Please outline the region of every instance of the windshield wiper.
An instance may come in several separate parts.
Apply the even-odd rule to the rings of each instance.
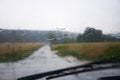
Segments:
[[[62,69],[51,71],[38,74],[28,76],[16,79],[19,80],[33,80],[45,77],[46,79],[46,80],[55,78],[69,75],[80,73],[92,71],[99,70],[107,69],[116,68],[120,68],[120,61],[114,61],[110,60],[104,61],[105,60],[101,61],[91,62],[83,65],[72,67]]]

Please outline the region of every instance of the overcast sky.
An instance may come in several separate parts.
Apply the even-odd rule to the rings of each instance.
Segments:
[[[7,29],[25,29],[44,30],[55,30],[58,28],[66,28],[66,30],[74,32],[83,32],[86,27],[93,27],[97,29],[101,29],[104,33],[115,33],[120,32],[120,0],[0,0],[0,28]]]

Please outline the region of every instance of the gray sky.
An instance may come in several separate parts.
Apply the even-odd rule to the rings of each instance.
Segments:
[[[120,0],[0,0],[0,28],[9,29],[25,29],[44,30],[55,30],[58,28],[66,28],[66,30],[74,32],[83,32],[86,27],[88,26],[93,27],[97,29],[101,29],[104,33],[114,33],[120,32]]]

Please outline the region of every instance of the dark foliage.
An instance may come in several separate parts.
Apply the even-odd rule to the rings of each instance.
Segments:
[[[113,36],[109,35],[104,35],[101,30],[98,30],[94,28],[87,27],[83,34],[79,34],[77,38],[77,41],[80,42],[104,42],[108,41],[106,42],[115,41],[120,41],[120,38],[117,38]]]

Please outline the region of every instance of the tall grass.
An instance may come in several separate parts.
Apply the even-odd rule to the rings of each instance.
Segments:
[[[37,49],[41,46],[42,46],[42,43],[0,43],[0,62],[15,61],[22,59],[30,55],[33,51]]]
[[[92,60],[107,59],[120,59],[120,42],[102,42],[100,43],[82,43],[66,44],[60,44],[52,45],[52,49],[57,50],[58,50],[58,53],[57,54],[61,56],[73,56],[77,58],[77,59],[84,60]]]

